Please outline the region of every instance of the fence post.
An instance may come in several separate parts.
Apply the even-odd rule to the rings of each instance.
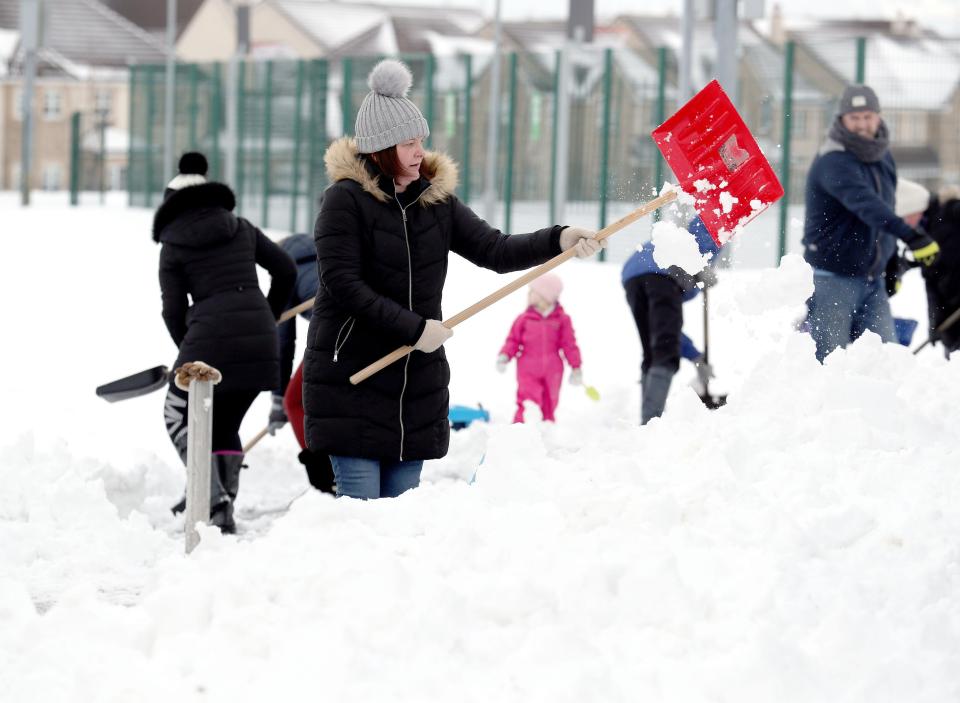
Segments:
[[[655,126],[662,124],[666,118],[666,84],[667,62],[667,47],[659,47],[657,51],[658,79],[658,85],[655,116]],[[664,163],[658,149],[654,151],[654,192],[658,193],[664,178]],[[652,218],[654,222],[659,221],[662,212],[658,209],[653,213]]]
[[[558,123],[560,96],[560,77],[563,59],[562,50],[556,50],[555,55],[555,66],[553,86],[552,126],[551,143],[550,184],[549,207],[549,223],[558,223],[557,212],[557,192],[558,139],[559,134]]]
[[[605,48],[604,55],[603,100],[601,143],[600,196],[599,230],[605,228],[607,224],[607,210],[609,179],[609,153],[612,112],[611,110],[612,94],[613,52],[612,48]],[[599,261],[604,261],[606,257],[606,250],[600,249]]]
[[[425,63],[425,100],[426,106],[425,118],[428,125],[434,124],[435,108],[435,93],[434,86],[435,64],[435,58],[432,53],[427,53]],[[432,137],[428,135],[425,146],[430,147],[432,143]]]
[[[238,76],[237,81],[236,94],[236,139],[234,145],[235,180],[236,178],[235,188],[238,214],[242,211],[244,184],[244,173],[245,169],[243,147],[245,124],[245,100],[246,60],[240,60],[237,69]]]
[[[269,215],[270,183],[270,145],[272,114],[272,90],[273,60],[268,60],[265,65],[264,88],[262,95],[264,119],[262,166],[261,171],[263,179],[262,190],[262,198],[260,226],[264,228],[269,227],[268,220]]]
[[[213,64],[212,89],[212,96],[209,119],[212,132],[212,151],[210,165],[212,177],[222,181],[220,153],[220,133],[222,117],[221,110],[222,93],[221,89],[222,81],[221,64],[218,62]]]
[[[293,129],[293,140],[291,198],[290,229],[291,233],[297,232],[297,203],[299,196],[300,172],[300,151],[302,112],[302,99],[304,76],[304,60],[298,60],[296,71],[295,96],[295,109]]]
[[[865,83],[866,53],[866,37],[856,37],[856,65],[855,82],[859,84]]]
[[[784,191],[784,195],[780,205],[779,240],[779,254],[777,264],[785,256],[787,244],[788,218],[790,198],[791,154],[793,97],[794,63],[795,42],[791,40],[785,44],[784,75],[784,94],[781,145],[781,169],[780,178]]]
[[[191,151],[197,151],[197,124],[199,107],[198,102],[198,93],[199,71],[197,63],[192,63],[189,68],[189,88],[190,94],[189,103],[190,107],[188,143]]]
[[[153,175],[154,171],[153,144],[153,129],[155,104],[154,97],[154,66],[147,66],[146,71],[147,99],[145,144],[145,193],[144,206],[149,207],[153,205]]]
[[[353,63],[351,57],[344,57],[341,62],[342,72],[342,88],[341,101],[342,123],[342,131],[344,135],[352,135],[353,130],[351,129],[352,121],[351,99],[352,81],[352,73]]]
[[[505,207],[503,231],[508,234],[511,232],[512,197],[515,141],[515,132],[517,89],[517,69],[518,61],[517,52],[511,52],[509,60],[509,93],[506,166],[504,193]]]
[[[212,427],[214,407],[213,386],[221,381],[222,376],[218,370],[199,362],[188,362],[175,370],[175,384],[182,389],[186,386],[188,394],[187,421],[187,480],[185,518],[185,547],[188,554],[196,547],[200,540],[196,527],[196,522],[209,523],[212,462]]]
[[[318,151],[321,146],[325,148],[327,132],[326,115],[329,64],[325,59],[311,60],[309,79],[310,111],[310,123],[312,127],[309,131],[311,136],[309,140],[308,195],[308,212],[315,216],[317,191],[319,190],[319,174],[318,164],[321,160]]]
[[[472,56],[467,53],[464,57],[465,68],[464,120],[463,133],[463,153],[462,157],[463,173],[461,195],[462,201],[468,205],[470,197],[472,132],[472,95],[473,83]]]
[[[134,177],[135,159],[134,152],[135,130],[135,106],[139,101],[136,94],[136,75],[138,71],[138,67],[134,65],[130,67],[128,93],[128,158],[126,176],[127,174],[128,207],[134,207]]]
[[[71,138],[70,161],[70,205],[74,206],[78,205],[79,199],[79,180],[80,158],[80,112],[73,112],[71,116]]]

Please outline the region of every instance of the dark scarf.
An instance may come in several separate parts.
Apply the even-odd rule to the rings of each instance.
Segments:
[[[828,132],[828,137],[841,144],[846,150],[851,152],[859,161],[866,163],[874,163],[880,161],[884,156],[889,146],[889,133],[885,122],[881,120],[876,136],[872,139],[865,138],[845,128],[838,115]]]

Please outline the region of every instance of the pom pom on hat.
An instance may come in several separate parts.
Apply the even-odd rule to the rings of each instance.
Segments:
[[[535,279],[529,285],[530,290],[540,296],[549,304],[556,304],[564,287],[562,281],[557,275],[550,273],[546,273]]]
[[[178,169],[181,174],[194,174],[206,176],[208,169],[208,163],[204,155],[198,152],[187,152],[182,155],[179,161]]]
[[[386,59],[378,63],[372,70],[368,77],[368,86],[374,93],[393,98],[405,98],[412,85],[413,77],[409,68],[402,62],[392,59]]]
[[[179,174],[168,183],[167,188],[170,191],[175,191],[194,186],[201,185],[207,182],[206,175],[208,168],[208,164],[204,155],[198,152],[187,152],[181,156],[178,166]]]
[[[895,213],[899,218],[925,211],[929,205],[930,197],[929,191],[920,184],[904,178],[899,178],[897,184],[895,195]]]

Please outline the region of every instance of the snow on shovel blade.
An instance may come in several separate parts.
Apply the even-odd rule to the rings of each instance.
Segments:
[[[651,134],[666,161],[678,179],[683,190],[696,198],[696,209],[716,242],[721,245],[751,220],[784,195],[784,191],[774,171],[764,156],[749,130],[718,82],[713,80]]]

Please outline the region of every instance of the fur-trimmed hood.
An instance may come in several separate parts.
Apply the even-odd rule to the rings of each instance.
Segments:
[[[203,211],[203,216],[219,215],[218,219],[236,220],[231,213],[236,206],[235,196],[229,187],[219,182],[209,182],[202,184],[171,191],[157,210],[154,218],[152,234],[154,242],[171,241],[170,231],[165,232],[169,225],[186,213],[193,211]],[[178,243],[190,244],[188,240]],[[204,219],[200,217],[190,219]]]
[[[387,202],[392,196],[380,187],[377,174],[367,166],[367,161],[358,153],[354,140],[345,136],[333,142],[326,151],[324,159],[329,180],[332,184],[342,180],[352,180],[360,184],[363,190],[382,202]],[[444,202],[453,194],[458,184],[458,168],[456,163],[444,153],[427,151],[423,159],[427,170],[435,174],[430,181],[430,186],[420,199],[421,205],[432,205]]]

